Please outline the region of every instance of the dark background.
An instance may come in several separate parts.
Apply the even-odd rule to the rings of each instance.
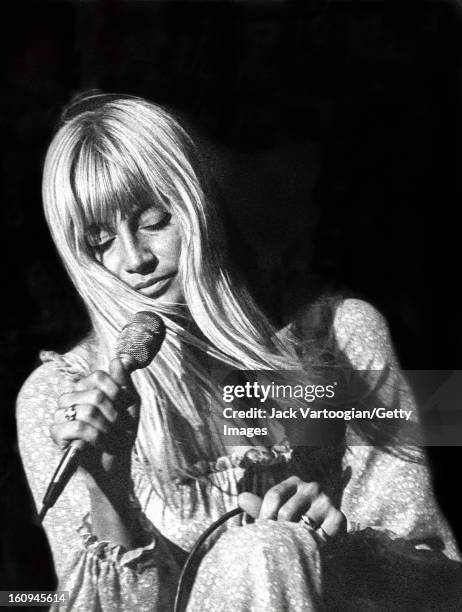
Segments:
[[[3,269],[1,395],[0,485],[2,542],[0,548],[2,588],[46,588],[55,584],[46,544],[34,515],[15,447],[14,399],[23,381],[36,364],[40,348],[62,350],[72,345],[87,329],[87,318],[58,260],[42,217],[40,189],[42,160],[61,109],[77,91],[91,87],[143,96],[176,109],[203,141],[222,190],[231,253],[255,296],[274,320],[282,324],[303,303],[325,289],[357,295],[375,304],[386,316],[404,369],[462,369],[458,259],[461,239],[458,210],[460,205],[460,72],[462,24],[456,2],[371,1],[235,2],[5,2],[1,9],[3,83],[0,114],[2,141],[1,192],[1,260]],[[431,453],[439,499],[462,543],[460,452],[459,448],[432,448]]]

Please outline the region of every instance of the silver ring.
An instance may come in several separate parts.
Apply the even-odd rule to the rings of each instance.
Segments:
[[[67,407],[64,412],[64,416],[67,421],[74,421],[76,418],[76,408],[75,404],[71,404],[73,405]]]
[[[326,532],[321,526],[318,530],[318,535],[319,539],[325,543],[326,543],[331,540],[333,536],[330,535],[326,533]]]
[[[315,531],[317,528],[317,526],[313,519],[306,514],[301,515],[301,520],[306,527],[311,531]]]

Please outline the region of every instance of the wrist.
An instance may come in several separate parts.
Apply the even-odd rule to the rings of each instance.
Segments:
[[[86,483],[89,493],[91,502],[98,501],[102,503],[104,500],[116,508],[122,509],[129,506],[130,499],[130,495],[133,489],[132,481],[128,474],[99,472],[101,473],[91,474],[87,473],[86,478]]]
[[[139,508],[135,507],[131,481],[126,487],[119,481],[116,487],[110,489],[106,482],[102,485],[99,481],[95,481],[88,487],[90,499],[92,522],[94,533],[99,539],[121,544],[128,549],[146,544],[146,535],[140,525],[139,520]]]

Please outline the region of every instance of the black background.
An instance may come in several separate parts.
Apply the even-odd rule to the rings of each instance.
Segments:
[[[3,588],[45,588],[55,583],[44,538],[35,520],[15,448],[14,398],[42,348],[61,350],[73,344],[87,330],[87,318],[57,258],[42,217],[40,189],[42,160],[61,109],[74,93],[92,87],[144,96],[178,111],[204,143],[222,191],[230,248],[236,263],[262,306],[278,324],[288,319],[295,309],[324,288],[360,296],[376,305],[387,318],[404,369],[462,369],[459,285],[460,129],[460,72],[462,24],[456,2],[396,1],[236,2],[52,2],[3,4],[1,10],[3,81],[0,118],[2,130],[1,201],[2,327],[0,467]],[[458,448],[430,449],[439,499],[462,542],[459,469],[461,453]]]

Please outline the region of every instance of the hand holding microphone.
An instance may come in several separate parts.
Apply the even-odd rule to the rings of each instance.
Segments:
[[[135,438],[139,415],[139,398],[131,382],[129,374],[125,369],[120,357],[111,360],[108,372],[97,370],[78,382],[74,391],[64,394],[60,397],[54,423],[51,428],[52,437],[61,448],[69,443],[72,449],[79,449],[79,465],[84,468],[88,475],[96,478],[110,473],[115,460],[123,461],[125,455],[129,453]]]
[[[44,498],[40,517],[42,521],[47,510],[52,507],[79,465],[84,468],[89,485],[109,482],[120,483],[122,479],[129,477],[131,449],[135,440],[138,425],[140,400],[130,378],[130,373],[149,364],[157,353],[165,336],[165,326],[158,316],[149,312],[138,312],[122,330],[116,350],[117,357],[110,362],[108,373],[98,369],[77,383],[75,390],[60,397],[55,423],[51,427],[52,439],[61,447],[67,447],[51,481]]]

